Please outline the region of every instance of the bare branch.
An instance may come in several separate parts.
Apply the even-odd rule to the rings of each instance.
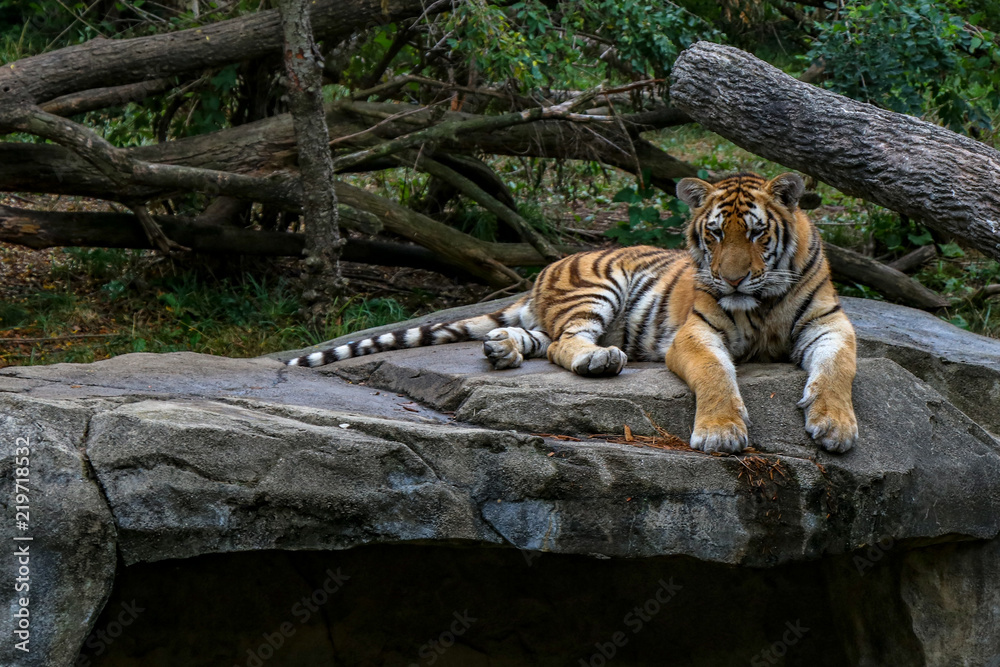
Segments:
[[[556,248],[516,212],[490,195],[474,183],[454,170],[427,156],[410,151],[400,156],[401,164],[418,168],[448,183],[492,213],[515,230],[521,238],[537,250],[542,256],[551,261],[559,260],[563,256]]]
[[[55,115],[66,117],[114,106],[120,106],[132,102],[138,102],[150,96],[170,89],[175,85],[173,79],[163,78],[126,85],[101,88],[68,95],[53,99],[39,106],[42,110]]]

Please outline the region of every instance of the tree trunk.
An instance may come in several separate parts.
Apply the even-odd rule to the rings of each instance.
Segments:
[[[322,67],[318,48],[313,39],[309,13],[309,0],[281,0],[280,5],[285,41],[284,64],[289,108],[292,116],[297,149],[302,195],[302,214],[305,222],[306,244],[303,275],[303,300],[307,318],[314,326],[321,327],[344,286],[339,260],[342,242],[338,225],[337,201],[333,181],[334,172],[322,98]]]
[[[912,117],[876,108],[801,82],[749,54],[731,47],[700,41],[680,54],[672,71],[671,102],[706,127],[751,152],[813,176],[852,196],[862,197],[962,239],[993,259],[1000,259],[1000,153],[982,143]]]

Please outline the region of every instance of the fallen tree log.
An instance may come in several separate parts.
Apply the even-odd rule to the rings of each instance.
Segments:
[[[153,249],[135,215],[123,213],[83,213],[39,212],[0,206],[0,241],[14,243],[35,249],[72,246],[135,249]],[[301,234],[256,230],[202,223],[195,219],[178,216],[158,215],[153,217],[166,235],[195,252],[211,255],[239,255],[269,257],[300,257],[305,247],[305,236]],[[431,270],[465,279],[478,278],[422,246],[364,239],[348,238],[341,256],[342,261],[391,266],[399,266]],[[350,219],[342,214],[341,225],[350,228]],[[542,263],[541,257],[536,255],[537,261],[533,265]]]
[[[14,243],[37,249],[62,246],[106,247],[146,249],[152,247],[134,215],[122,213],[44,212],[0,206],[0,241]],[[258,231],[231,226],[208,225],[191,218],[161,215],[153,217],[164,233],[176,242],[198,252],[213,254],[239,254],[263,256],[300,256],[304,246],[304,234]],[[876,289],[888,299],[923,309],[934,310],[948,305],[947,300],[905,275],[875,260],[851,251],[827,244],[826,251],[834,275],[839,280],[865,284]],[[342,258],[347,261],[428,269],[453,275],[456,271],[483,280],[484,276],[471,271],[451,255],[423,247],[390,242],[349,239]],[[439,249],[454,238],[461,237],[470,252],[505,266],[544,266],[549,261],[528,243],[490,243],[477,240],[436,222],[439,226],[423,233],[444,233],[445,238],[432,244]],[[347,228],[368,231],[369,220],[355,210],[345,208],[340,220]],[[365,204],[358,189],[337,190],[343,203]],[[559,253],[570,254],[587,249],[579,246],[556,245]],[[386,216],[388,231],[403,229],[393,222],[395,214]],[[419,219],[403,222],[420,225]]]
[[[42,212],[0,205],[0,241],[37,249],[66,246],[141,249],[153,248],[136,216],[128,213],[96,212]],[[305,246],[304,234],[255,230],[202,223],[196,219],[181,216],[155,215],[154,220],[170,238],[194,251],[208,254],[300,257]],[[462,275],[482,279],[447,257],[419,245],[351,238],[345,246],[342,260],[392,266],[405,266],[452,273],[462,270]],[[543,266],[549,262],[527,243],[490,243],[473,239],[477,252],[508,266]],[[353,209],[341,214],[341,223],[346,228],[364,231],[369,222]],[[560,253],[571,254],[588,248],[580,246],[556,245]]]
[[[888,262],[886,265],[903,273],[912,273],[928,262],[937,257],[937,247],[932,243],[921,247],[895,260]]]
[[[926,310],[936,310],[951,305],[948,300],[905,274],[887,265],[859,253],[826,243],[825,249],[831,270],[836,280],[862,283],[875,289],[891,301]]]
[[[675,179],[696,175],[697,168],[675,158],[642,139],[637,133],[660,127],[655,123],[672,123],[680,119],[665,110],[661,113],[647,112],[622,116],[622,125],[630,131],[624,133],[617,124],[579,127],[568,121],[546,120],[493,132],[472,132],[442,143],[438,151],[479,152],[506,155],[600,161],[632,173],[649,170],[653,184],[672,193]],[[220,131],[152,145],[123,149],[124,154],[143,162],[191,167],[246,174],[265,173],[293,167],[296,155],[291,116],[284,114]],[[103,199],[168,197],[172,191],[137,184],[124,187],[111,182],[71,150],[50,144],[0,142],[0,191],[37,192],[83,196]],[[369,113],[393,113],[399,117],[378,127],[378,138],[393,138],[440,122],[477,117],[473,114],[449,112],[442,116],[431,109],[415,107],[401,109],[401,105],[353,103],[347,108],[327,104],[327,122],[334,145],[361,146],[361,138],[344,139],[371,129],[356,115],[359,109]],[[367,166],[380,169],[396,162]]]
[[[672,71],[671,102],[707,128],[758,155],[811,175],[849,195],[861,197],[963,239],[989,257],[1000,260],[1000,153],[982,143],[918,119],[860,103],[797,80],[749,54],[731,47],[700,41],[680,54]]]
[[[440,257],[490,285],[504,288],[524,281],[519,275],[494,258],[486,244],[458,230],[387,199],[347,184],[334,181],[337,201],[362,212],[361,218],[366,221],[373,214],[385,231],[404,237],[427,248]],[[3,207],[0,213],[0,239],[33,247],[50,247],[56,245],[85,245],[115,247],[147,248],[147,244],[106,239],[98,227],[92,234],[86,230],[86,225],[98,223],[101,219],[84,213],[72,214],[50,213]],[[179,245],[196,250],[223,252],[225,240],[233,238],[240,229],[220,226],[214,231],[203,224],[182,229],[171,225],[184,223],[173,216],[153,216],[152,220],[160,226],[166,236]],[[42,242],[32,239],[51,223],[54,236],[42,234]],[[115,224],[137,224],[135,217],[113,218]],[[272,253],[251,251],[247,254],[282,254],[299,255],[300,249],[293,252]],[[204,243],[190,237],[197,233],[208,237]],[[187,234],[175,239],[170,229]],[[301,201],[301,192],[294,190],[295,201]],[[250,246],[268,242],[255,239]],[[68,242],[55,242],[55,238],[68,239]],[[95,216],[105,216],[118,214],[88,214]],[[269,237],[270,241],[277,244],[276,237]],[[104,218],[105,228],[111,218]],[[230,252],[240,252],[234,245]],[[345,223],[350,224],[352,218],[345,218]],[[294,236],[280,232],[273,232],[279,235]]]
[[[0,206],[0,241],[17,244],[36,249],[67,246],[146,249],[153,248],[135,215],[127,213],[95,212],[47,212]],[[165,233],[177,242],[198,252],[213,254],[236,254],[270,256],[300,256],[304,245],[304,235],[279,232],[251,231],[228,225],[224,226],[201,223],[194,219],[180,216],[154,215],[154,219]]]
[[[128,39],[93,39],[82,44],[23,59],[0,69],[0,108],[20,98],[37,104],[72,93],[110,86],[119,86],[199,71],[281,52],[283,41],[280,13],[275,8],[186,30]],[[311,4],[312,24],[317,38],[339,39],[360,29],[450,9],[453,3],[438,3],[426,8],[421,0],[314,0]]]

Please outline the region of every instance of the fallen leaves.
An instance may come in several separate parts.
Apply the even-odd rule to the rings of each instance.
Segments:
[[[746,481],[751,491],[755,492],[765,499],[776,501],[778,497],[778,488],[784,485],[788,475],[780,458],[771,460],[757,454],[734,457],[739,461],[743,468],[738,474],[738,478]]]
[[[690,451],[689,443],[661,427],[647,414],[646,418],[655,431],[655,435],[636,435],[628,424],[623,424],[623,434],[595,434],[587,436],[586,440],[601,440],[614,444],[625,444],[640,447],[647,447],[656,449]],[[576,442],[583,442],[584,438],[576,437],[563,434],[541,433],[532,433],[532,435],[561,441]]]

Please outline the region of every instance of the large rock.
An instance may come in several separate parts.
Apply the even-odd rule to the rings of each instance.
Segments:
[[[116,565],[116,538],[111,513],[84,452],[89,420],[96,410],[111,408],[96,401],[63,401],[0,393],[0,503],[6,508],[0,530],[4,556],[0,561],[0,582],[6,603],[0,617],[0,665],[71,665],[111,591]]]
[[[995,435],[1000,435],[1000,341],[966,332],[928,313],[910,308],[868,300],[846,298],[843,305],[859,334],[859,355],[892,359],[943,394],[950,401]]]
[[[192,567],[210,554],[342,549],[395,544],[514,548],[551,559],[609,558],[638,573],[650,559],[682,558],[691,589],[718,596],[712,581],[727,566],[759,592],[788,577],[827,596],[813,623],[836,623],[837,655],[856,664],[953,664],[968,633],[977,638],[980,658],[1000,642],[994,611],[1000,556],[993,540],[1000,531],[1000,445],[974,418],[996,429],[987,400],[967,400],[962,412],[949,401],[969,375],[978,392],[996,392],[1000,343],[925,321],[919,326],[929,334],[907,341],[920,315],[851,301],[863,352],[854,396],[862,437],[846,455],[829,455],[809,441],[797,402],[805,380],[804,372],[784,364],[742,365],[738,378],[753,420],[751,438],[757,451],[741,457],[613,443],[592,434],[653,435],[657,426],[687,439],[693,419],[693,400],[687,388],[660,364],[633,364],[616,378],[582,379],[537,359],[514,371],[492,372],[475,343],[402,351],[352,360],[317,370],[286,367],[271,359],[238,360],[183,353],[164,355],[135,354],[87,365],[11,368],[0,371],[0,402],[8,489],[15,437],[38,438],[36,484],[47,485],[36,501],[50,522],[33,524],[43,598],[32,602],[39,643],[16,664],[63,665],[71,662],[88,630],[96,627],[83,657],[98,664],[177,664],[148,657],[163,638],[140,617],[131,640],[114,642],[99,633],[128,617],[131,591],[154,588],[160,561]],[[691,664],[718,664],[759,645],[786,617],[746,634],[745,642],[719,653],[705,647],[691,654]],[[121,585],[101,620],[95,621],[110,588],[116,550],[145,583]],[[186,665],[249,664],[242,650],[205,652],[187,647]],[[713,601],[710,613],[739,614],[729,604],[753,605],[753,594]],[[800,613],[790,594],[774,602],[773,617]],[[364,616],[348,616],[333,632],[360,633]],[[831,650],[826,640],[802,651],[802,664]],[[874,613],[851,607],[871,584]],[[934,388],[879,352],[920,369]],[[352,662],[347,653],[312,645],[321,654]],[[694,610],[678,604],[669,617],[679,622]],[[363,605],[393,605],[372,591]],[[268,664],[299,664],[289,651]],[[868,632],[871,623],[889,623],[886,632]],[[572,566],[584,577],[591,559]],[[303,627],[301,638],[328,636]],[[519,653],[509,664],[538,661]],[[499,659],[483,642],[475,651]],[[647,660],[633,642],[634,663]],[[469,556],[470,562],[491,563],[491,557]],[[397,664],[383,655],[371,664]],[[858,566],[858,553],[874,566]]]

